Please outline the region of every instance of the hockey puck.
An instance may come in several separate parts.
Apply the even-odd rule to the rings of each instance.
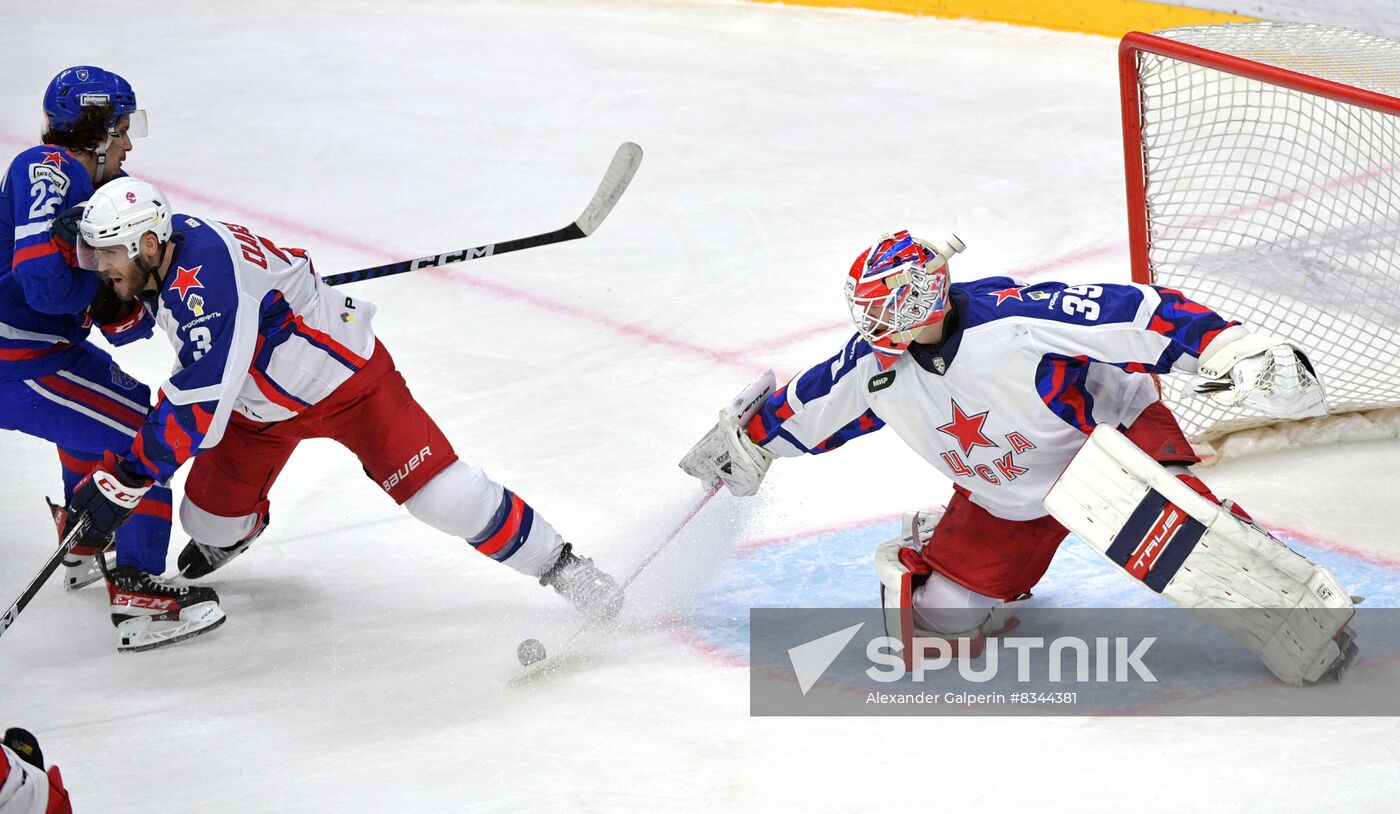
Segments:
[[[517,653],[520,663],[524,666],[528,666],[546,658],[546,651],[544,645],[539,640],[531,638],[522,641],[518,647]]]

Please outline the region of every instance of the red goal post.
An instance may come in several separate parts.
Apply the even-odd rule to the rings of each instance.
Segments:
[[[1188,376],[1162,377],[1162,394],[1194,441],[1256,448],[1345,437],[1391,437],[1400,432],[1400,121],[1400,42],[1335,27],[1276,23],[1247,23],[1172,29],[1154,34],[1130,33],[1120,42],[1119,57],[1132,279],[1179,289],[1222,313],[1294,341],[1308,350],[1327,386],[1329,410],[1346,418],[1283,424],[1195,397]]]

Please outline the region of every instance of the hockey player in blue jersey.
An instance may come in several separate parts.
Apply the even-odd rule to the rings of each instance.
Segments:
[[[83,213],[79,251],[82,266],[100,270],[123,301],[145,297],[178,353],[176,372],[163,384],[129,454],[111,455],[76,489],[68,507],[72,518],[87,516],[95,528],[109,532],[144,504],[143,496],[193,458],[180,509],[181,524],[194,538],[178,559],[185,576],[205,575],[241,554],[266,527],[272,486],[300,440],[329,437],[353,451],[376,484],[420,521],[466,540],[476,551],[550,586],[590,617],[607,618],[618,612],[622,601],[614,580],[581,556],[528,503],[458,457],[437,424],[416,401],[372,328],[376,306],[324,286],[304,250],[284,248],[244,227],[172,212],[163,195],[148,183],[125,177],[96,192]]]
[[[40,145],[23,151],[14,159],[0,184],[0,427],[47,439],[57,445],[66,499],[108,451],[128,452],[150,403],[150,389],[124,372],[110,356],[87,339],[94,324],[112,345],[152,336],[154,319],[138,302],[123,302],[97,274],[77,268],[73,249],[81,205],[99,188],[120,175],[133,138],[145,134],[146,122],[130,84],[120,76],[95,66],[79,66],[60,71],[45,91],[43,104],[47,127]],[[223,618],[212,589],[178,587],[161,580],[170,533],[172,502],[168,488],[153,488],[136,517],[115,536],[115,562],[108,585],[112,620],[120,628],[119,649],[137,649],[178,639],[180,635],[214,627]],[[107,534],[88,532],[64,560],[65,584],[73,590],[101,578],[98,560],[113,542]],[[202,628],[179,624],[179,615],[200,616]],[[169,634],[165,639],[152,638],[152,623]]]
[[[1003,276],[952,284],[947,259],[965,247],[955,238],[936,246],[901,232],[883,237],[859,256],[847,276],[846,296],[857,331],[838,354],[807,369],[742,415],[726,415],[681,463],[686,471],[705,480],[720,479],[737,495],[754,494],[773,459],[833,451],[852,439],[888,426],[955,485],[947,510],[908,518],[905,538],[882,547],[876,559],[887,606],[912,610],[918,632],[952,638],[994,631],[1040,580],[1070,529],[1164,598],[1190,608],[1295,607],[1304,596],[1320,597],[1280,629],[1225,631],[1255,651],[1283,680],[1300,684],[1343,669],[1356,650],[1345,627],[1352,604],[1330,575],[1261,533],[1236,506],[1228,512],[1187,466],[1199,461],[1148,374],[1197,374],[1203,395],[1286,419],[1325,415],[1322,386],[1303,352],[1284,340],[1246,328],[1171,289],[1132,284],[1023,283]]]

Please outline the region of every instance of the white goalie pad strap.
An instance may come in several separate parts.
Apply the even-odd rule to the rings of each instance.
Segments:
[[[1203,619],[1261,657],[1278,678],[1295,685],[1319,679],[1341,654],[1333,639],[1355,612],[1351,598],[1328,572],[1191,489],[1111,427],[1099,425],[1044,500],[1046,509],[1063,525],[1127,573],[1177,606],[1198,611]]]
[[[901,535],[920,544],[925,543],[930,539],[937,525],[941,520],[945,510],[941,508],[932,508],[913,512],[907,512],[903,515]]]
[[[679,464],[683,471],[707,484],[721,481],[735,496],[749,496],[756,493],[768,468],[775,456],[752,442],[745,427],[776,388],[775,376],[771,370],[766,370],[719,412],[719,420],[682,459]]]
[[[1326,416],[1324,387],[1310,367],[1303,350],[1279,337],[1264,333],[1253,333],[1240,326],[1233,326],[1217,336],[1199,357],[1196,391],[1225,406],[1242,406],[1273,417],[1291,419]]]

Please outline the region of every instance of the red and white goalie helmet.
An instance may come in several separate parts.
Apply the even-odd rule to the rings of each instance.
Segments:
[[[874,348],[881,371],[887,369],[905,350],[920,330],[943,319],[947,312],[949,284],[947,262],[952,255],[966,249],[964,243],[953,234],[944,246],[914,239],[908,231],[900,231],[892,235],[887,234],[861,254],[851,266],[844,293],[859,334]]]

